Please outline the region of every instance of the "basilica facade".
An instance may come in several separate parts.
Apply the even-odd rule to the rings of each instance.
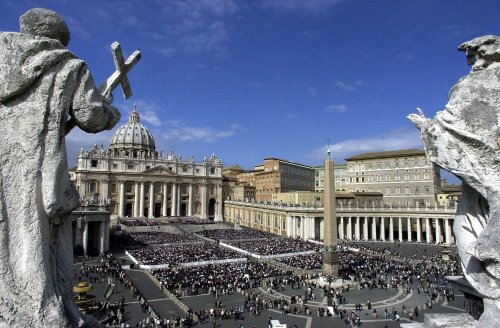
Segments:
[[[74,182],[82,197],[95,195],[109,203],[112,217],[141,217],[152,218],[177,216],[206,218],[216,220],[222,220],[222,161],[213,155],[197,163],[191,158],[186,160],[173,152],[166,153],[157,151],[154,138],[150,131],[140,123],[140,116],[134,106],[127,123],[116,129],[107,149],[101,145],[95,145],[90,149],[81,149],[78,156],[77,167],[70,173]]]

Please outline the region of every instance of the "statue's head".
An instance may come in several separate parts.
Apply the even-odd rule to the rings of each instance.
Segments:
[[[467,64],[472,66],[472,71],[482,70],[488,67],[491,63],[496,62],[500,62],[500,37],[493,35],[488,35],[479,37],[461,44],[458,49],[466,53],[467,60]]]
[[[20,32],[22,33],[46,37],[60,41],[63,45],[67,46],[70,40],[70,33],[68,27],[61,17],[56,12],[42,8],[33,8],[22,15],[19,20],[20,26]]]

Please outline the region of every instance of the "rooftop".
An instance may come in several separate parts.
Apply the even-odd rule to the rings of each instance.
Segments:
[[[374,159],[391,158],[396,157],[419,156],[425,156],[426,154],[424,150],[416,149],[410,149],[406,150],[396,150],[392,151],[374,152],[366,153],[353,156],[345,159],[347,161],[360,160],[370,159]]]

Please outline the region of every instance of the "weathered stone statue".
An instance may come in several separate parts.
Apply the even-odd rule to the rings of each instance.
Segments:
[[[74,124],[87,132],[94,133],[112,128],[120,118],[119,111],[110,105],[110,100],[97,89],[86,65],[65,48],[70,38],[69,30],[59,15],[47,9],[32,9],[20,17],[20,33],[0,32],[0,228],[0,327],[54,327],[97,326],[96,322],[82,316],[73,301],[72,280],[72,228],[68,216],[79,204],[79,195],[69,181],[65,144],[65,135]],[[72,123],[68,128],[68,117]]]
[[[488,35],[463,43],[458,50],[465,51],[468,63],[472,68],[471,72],[459,80],[449,93],[449,101],[444,110],[437,113],[434,119],[427,119],[419,109],[419,114],[412,114],[408,117],[421,131],[427,155],[431,161],[458,176],[463,181],[463,191],[454,222],[454,232],[465,276],[474,288],[484,296],[484,312],[479,321],[479,327],[500,327],[500,37],[492,35]]]

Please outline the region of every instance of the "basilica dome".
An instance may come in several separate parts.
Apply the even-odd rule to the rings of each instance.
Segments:
[[[134,106],[127,123],[118,128],[113,135],[109,147],[110,150],[123,150],[127,151],[132,150],[136,153],[135,151],[155,151],[155,142],[153,136],[147,128],[140,123],[140,118],[139,114]]]

